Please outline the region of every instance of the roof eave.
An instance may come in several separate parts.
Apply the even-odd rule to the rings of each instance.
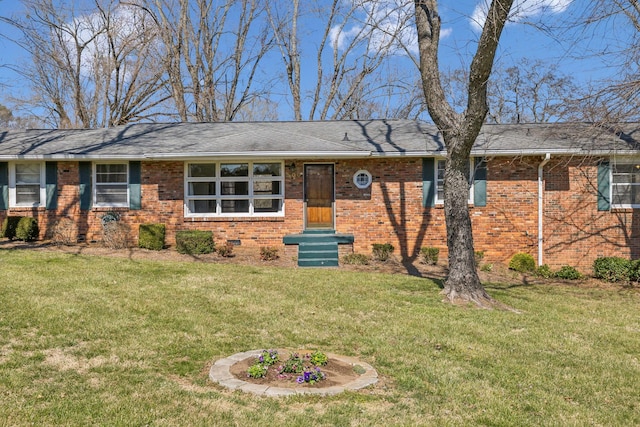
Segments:
[[[246,152],[200,152],[178,153],[150,153],[129,155],[125,154],[57,154],[38,155],[30,154],[8,155],[0,155],[0,161],[31,160],[55,160],[86,161],[97,160],[107,161],[130,160],[136,161],[145,160],[186,160],[214,158],[258,158],[281,159],[312,159],[386,157],[410,157],[414,158],[431,157],[443,157],[447,155],[446,150],[438,151],[426,151],[381,152],[375,151],[328,151],[324,152],[292,151]],[[559,156],[596,156],[623,155],[640,155],[639,151],[630,149],[618,150],[580,150],[547,149],[545,150],[471,150],[471,156],[519,157],[526,156],[538,156],[548,154]]]
[[[550,152],[551,155],[562,156],[607,156],[615,154],[618,155],[638,155],[640,152],[636,150],[627,149],[623,150],[612,149],[588,150],[577,149],[573,150],[557,149],[540,149],[536,150],[471,150],[471,156],[494,156],[498,157],[529,156],[543,156]],[[446,155],[446,152],[441,153]]]
[[[20,154],[18,155],[0,155],[0,160],[8,161],[15,160],[71,160],[75,161],[86,160],[146,160],[146,156],[142,155],[112,155],[114,154],[106,155],[97,155],[75,154],[48,154],[44,155],[24,154]]]
[[[270,151],[268,152],[211,152],[173,153],[150,153],[145,155],[145,160],[181,160],[211,158],[259,158],[282,159],[303,159],[307,158],[311,159],[320,158],[358,158],[369,157],[373,154],[369,151],[328,151],[324,152],[276,151]]]

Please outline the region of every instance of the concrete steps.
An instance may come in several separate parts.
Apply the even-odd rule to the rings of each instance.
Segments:
[[[344,234],[336,234],[334,230],[308,230],[300,234],[293,234],[285,236],[282,241],[286,244],[298,244],[298,266],[303,267],[335,267],[339,266],[339,257],[338,244],[353,244],[354,235]]]
[[[338,243],[334,242],[327,242],[320,241],[316,242],[303,242],[298,245],[298,266],[303,267],[337,267],[339,264]]]

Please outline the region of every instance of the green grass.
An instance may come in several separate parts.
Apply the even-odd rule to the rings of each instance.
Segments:
[[[11,250],[0,251],[0,425],[285,425],[289,426],[444,425],[640,425],[640,295],[637,290],[581,288],[574,286],[491,284],[486,287],[493,296],[523,313],[454,307],[442,303],[438,286],[431,280],[405,276],[311,269],[294,270],[199,263],[142,262],[126,259]],[[209,382],[207,373],[212,361],[246,349],[307,347],[357,357],[377,368],[381,381],[372,388],[331,397],[301,396],[275,399],[229,391]]]

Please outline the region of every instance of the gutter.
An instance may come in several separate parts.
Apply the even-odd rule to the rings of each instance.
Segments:
[[[247,151],[245,152],[198,152],[176,153],[155,153],[133,154],[56,154],[36,155],[32,154],[10,155],[0,155],[0,161],[31,160],[73,160],[77,161],[86,160],[195,160],[226,158],[229,159],[258,159],[262,158],[285,159],[319,159],[342,158],[356,158],[371,157],[372,153],[369,151],[349,151],[303,152],[298,151],[292,152]]]
[[[151,153],[145,154],[145,158],[149,160],[160,160],[164,159],[181,160],[211,158],[264,158],[293,159],[316,158],[320,159],[331,158],[355,158],[370,157],[372,153],[369,151],[329,151],[325,152],[291,151],[245,151],[243,152],[202,152],[180,153]]]
[[[105,155],[95,155],[73,154],[51,154],[41,155],[25,154],[23,155],[0,155],[0,161],[27,160],[70,160],[74,161],[89,160],[143,160],[147,158],[142,155],[129,155],[123,154],[119,155],[115,154]]]
[[[538,266],[543,265],[543,199],[544,191],[543,182],[543,169],[545,165],[549,162],[551,157],[551,153],[546,153],[545,157],[542,162],[538,166]]]
[[[554,155],[559,156],[609,156],[614,153],[617,155],[630,155],[637,156],[639,152],[636,150],[597,150],[581,151],[579,150],[571,151],[560,149],[547,149],[534,151],[520,150],[474,150],[470,152],[470,157],[524,157]],[[390,151],[386,152],[372,151],[370,157],[409,157],[413,158],[436,157],[446,157],[448,151],[444,149],[437,151]]]
[[[363,150],[359,151],[353,151],[262,151],[214,152],[195,152],[177,153],[173,152],[157,153],[115,154],[94,154],[72,153],[50,154],[16,154],[0,155],[0,161],[31,160],[169,160],[201,160],[211,158],[253,159],[258,158],[289,159],[370,158],[407,158],[446,157],[446,150],[438,151],[397,151],[383,152]],[[496,151],[485,150],[481,151],[472,151],[469,156],[498,157],[525,156],[610,156],[613,152],[617,155],[638,155],[638,151],[630,150],[594,150],[586,152],[577,151],[571,152],[564,150],[551,150],[540,151],[510,150]]]

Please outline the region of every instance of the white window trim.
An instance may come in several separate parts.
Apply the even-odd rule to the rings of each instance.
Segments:
[[[435,158],[434,176],[435,190],[434,200],[436,205],[444,205],[444,199],[438,197],[438,185],[441,181],[444,187],[444,179],[440,181],[438,178],[438,168],[439,162],[444,162],[447,160],[443,158]],[[469,190],[468,204],[473,204],[474,198],[474,159],[473,157],[469,159],[470,165],[470,172],[469,181],[470,185]]]
[[[367,170],[361,169],[363,170],[358,170],[353,176],[353,182],[356,187],[360,189],[365,189],[371,186],[372,182],[372,175]],[[363,185],[359,183],[357,178],[361,175],[365,174],[368,178],[367,183]]]
[[[635,209],[640,208],[640,204],[622,204],[614,202],[614,188],[617,184],[614,181],[613,177],[615,168],[617,164],[623,165],[627,165],[631,164],[636,165],[640,165],[640,159],[636,158],[622,158],[614,159],[612,158],[610,162],[609,175],[609,192],[611,203],[611,207],[617,209]],[[633,185],[632,183],[628,183],[624,185]],[[640,182],[636,185],[640,186]]]
[[[129,170],[129,162],[115,161],[106,161],[104,162],[94,162],[92,165],[92,197],[93,207],[97,207],[100,208],[104,207],[113,208],[123,207],[128,208],[130,205]],[[99,186],[105,184],[105,183],[98,184],[97,179],[97,165],[102,165],[105,164],[118,164],[126,166],[126,177],[127,199],[126,203],[97,203],[97,190]],[[116,183],[119,184],[124,184],[122,183]]]
[[[27,208],[45,206],[46,202],[45,166],[45,162],[30,162],[27,161],[23,162],[13,162],[9,163],[9,208]],[[16,199],[17,195],[16,190],[16,164],[24,164],[26,163],[34,163],[40,165],[40,181],[39,202],[31,204],[17,204]]]
[[[285,213],[285,181],[284,172],[285,168],[284,161],[256,160],[226,160],[198,161],[184,162],[184,216],[188,218],[217,217],[284,217]],[[244,163],[248,164],[248,176],[244,177],[220,177],[220,170],[221,164],[233,164],[236,163]],[[280,181],[281,194],[277,195],[254,195],[254,181]],[[280,164],[281,176],[259,177],[253,177],[253,165],[256,163],[276,163]],[[189,182],[206,182],[215,181],[215,195],[209,196],[189,196]],[[216,172],[216,177],[199,177],[189,178],[189,164],[215,164]],[[216,200],[216,213],[194,213],[189,210],[189,200]],[[248,195],[222,195],[222,182],[238,182],[240,181],[248,182]],[[282,208],[279,212],[254,212],[254,200],[259,200],[262,199],[280,199]],[[221,200],[249,200],[249,212],[240,212],[222,213]]]

